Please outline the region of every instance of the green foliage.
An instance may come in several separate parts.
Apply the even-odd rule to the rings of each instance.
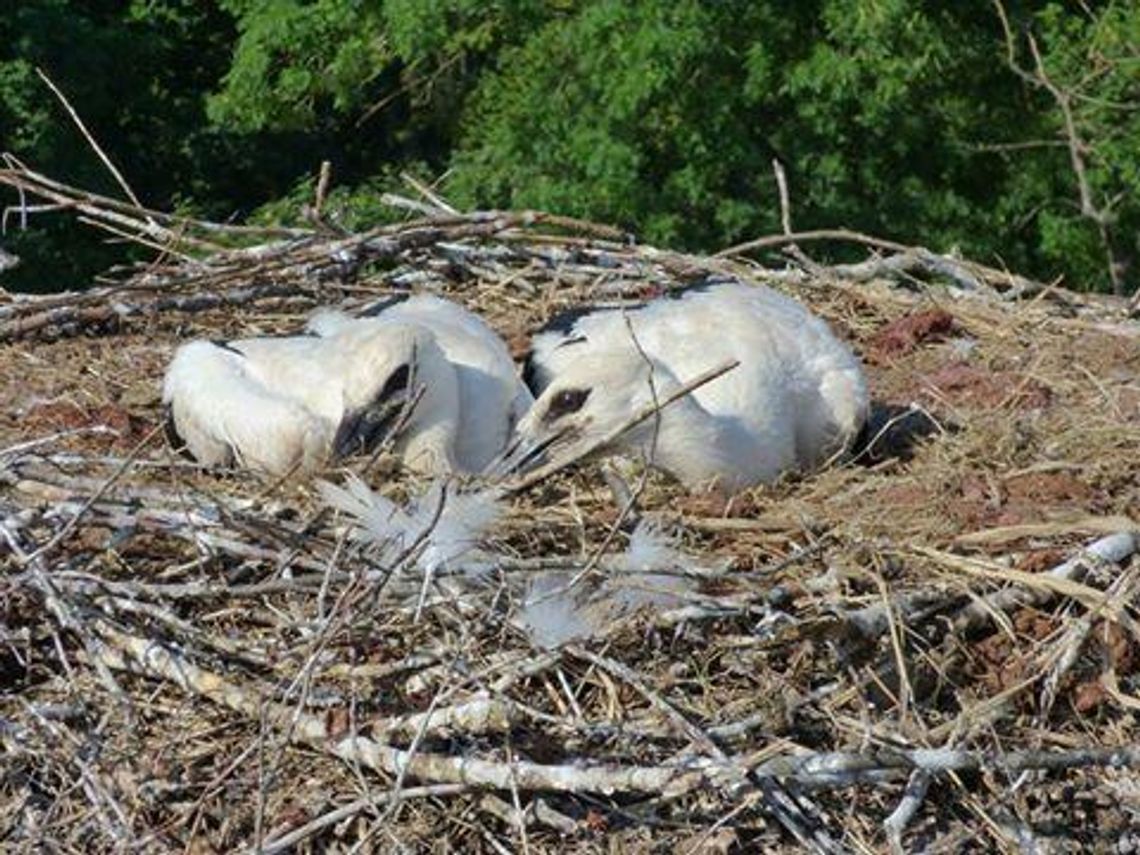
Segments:
[[[1110,253],[1134,291],[1140,278],[1134,259],[1140,248],[1140,99],[1140,6],[1130,2],[1103,3],[1096,13],[1074,14],[1068,5],[1050,1],[1035,14],[1030,31],[1039,50],[1045,77],[1068,100],[1078,147],[1083,162],[1089,203],[1106,220],[1106,235],[1102,235],[1087,211],[1082,211],[1081,194],[1068,143],[1071,137],[1056,99],[1038,84],[1035,95],[1040,108],[1034,113],[1036,139],[1055,141],[1055,146],[1038,148],[1029,160],[1034,168],[1014,171],[1010,178],[1010,193],[1024,210],[1037,211],[1028,240],[1040,253],[1041,269],[1066,272],[1071,281],[1102,290],[1109,288],[1108,258]],[[1028,37],[1016,41],[1016,62],[1029,72],[1036,69]]]
[[[83,188],[120,198],[124,194],[34,70],[41,67],[63,92],[146,205],[223,219],[242,216],[284,192],[327,151],[311,134],[274,132],[246,133],[208,122],[204,101],[229,68],[236,31],[233,19],[216,7],[193,0],[142,0],[78,3],[67,0],[26,0],[0,18],[0,136],[4,149],[41,173]],[[151,256],[148,252],[114,243],[66,215],[33,214],[28,230],[17,230],[11,217],[2,244],[25,262],[2,278],[4,286],[20,291],[81,287],[112,264]],[[4,205],[17,201],[5,194]]]
[[[1017,113],[1018,86],[995,58],[995,23],[958,4],[943,7],[898,0],[862,5],[856,15],[848,14],[851,4],[833,0],[822,8],[823,32],[805,57],[785,68],[780,90],[788,97],[787,118],[778,135],[778,146],[789,158],[808,221],[800,225],[847,224],[909,242],[928,243],[935,234],[941,247],[959,245],[976,255],[989,256],[998,248],[990,240],[999,229],[988,201],[1004,178],[1005,166],[978,146]]]
[[[332,188],[325,198],[321,213],[322,219],[334,226],[352,232],[365,231],[378,225],[406,220],[408,215],[405,210],[387,204],[381,199],[386,192],[406,196],[408,187],[402,176],[406,173],[427,183],[431,181],[430,172],[424,164],[405,164],[401,169],[389,168],[353,186],[346,185]],[[312,226],[305,213],[314,205],[317,180],[316,175],[309,175],[300,180],[287,194],[260,207],[249,220],[253,223],[264,225]]]
[[[4,149],[44,174],[97,192],[121,197],[122,192],[34,69],[41,68],[63,92],[145,203],[171,207],[180,196],[201,198],[198,211],[210,211],[205,194],[197,195],[223,175],[235,152],[229,147],[216,145],[199,107],[201,92],[211,85],[228,61],[229,20],[193,0],[74,3],[63,0],[36,0],[17,4],[0,18],[0,135]],[[28,231],[16,230],[10,216],[3,245],[25,262],[3,278],[5,286],[25,291],[83,286],[96,273],[131,256],[121,245],[109,246],[101,236],[67,216],[40,214],[31,217]]]
[[[453,161],[452,192],[464,203],[544,207],[625,224],[653,240],[706,250],[777,228],[777,199],[770,162],[775,155],[787,167],[797,228],[844,225],[970,255],[1048,278],[1064,271],[1072,285],[1106,287],[1106,249],[1092,221],[1081,211],[1056,100],[1021,80],[1009,67],[999,17],[966,4],[833,0],[804,4],[684,2],[593,0],[568,19],[553,20],[520,46],[506,50],[475,92]],[[1038,34],[1050,76],[1072,96],[1080,137],[1088,146],[1088,178],[1098,205],[1116,199],[1114,234],[1135,236],[1140,204],[1136,175],[1140,169],[1137,38],[1140,7],[1123,2],[1105,4],[1095,16],[1058,3],[1044,3],[1023,23]]]
[[[619,223],[642,231],[648,240],[716,244],[761,219],[760,188],[770,181],[767,167],[759,174],[754,165],[766,163],[772,152],[763,135],[763,102],[747,96],[742,62],[749,22],[764,18],[759,4],[656,0],[634,4],[605,0],[584,5],[577,15],[552,20],[521,45],[503,52],[497,73],[486,76],[475,96],[454,160],[455,172],[449,189],[462,202],[545,208]]]
[[[280,130],[309,132],[324,130],[336,133],[338,123],[359,127],[379,124],[391,140],[381,149],[386,161],[414,155],[401,148],[398,141],[410,141],[410,148],[431,147],[430,136],[439,135],[449,144],[455,117],[468,91],[478,79],[479,63],[502,45],[533,27],[549,4],[536,0],[489,3],[480,0],[390,0],[370,3],[345,0],[222,0],[221,6],[235,16],[239,33],[232,64],[219,90],[208,98],[208,114],[215,125],[241,132]]]
[[[464,202],[546,207],[635,226],[651,240],[708,249],[778,227],[778,210],[771,160],[777,156],[787,167],[799,227],[849,224],[905,240],[929,241],[931,236],[992,251],[993,217],[983,200],[991,197],[1001,165],[971,148],[971,139],[991,120],[1010,116],[1019,93],[1010,75],[992,59],[994,27],[976,24],[974,12],[924,12],[910,0],[860,4],[840,1],[801,5],[794,13],[765,4],[600,0],[586,5],[574,19],[553,22],[501,60],[499,72],[480,84],[456,156],[452,191]],[[980,104],[946,81],[954,79],[970,91],[986,90],[1006,103]]]
[[[236,131],[305,130],[329,116],[343,115],[359,105],[359,92],[394,59],[380,26],[379,4],[360,3],[353,0],[322,0],[306,3],[295,0],[222,0],[220,5],[236,17],[240,34],[232,65],[224,79],[224,89],[209,100],[209,118]]]
[[[321,160],[331,160],[336,184],[326,210],[354,229],[392,217],[377,199],[407,169],[426,177],[446,175],[445,192],[461,206],[539,207],[623,225],[649,241],[707,251],[780,227],[773,158],[787,169],[795,227],[847,226],[966,255],[1079,287],[1108,288],[1110,256],[1124,270],[1140,231],[1140,5],[1120,0],[1092,4],[1023,0],[1010,20],[1009,42],[995,6],[929,0],[717,0],[224,0],[208,5],[192,0],[26,0],[0,19],[0,132],[6,148],[53,177],[110,194],[120,193],[33,71],[42,66],[67,94],[145,202],[221,218],[295,219],[312,194],[311,179]],[[109,250],[58,221],[36,216],[32,229],[2,240],[28,262],[4,284],[27,288],[55,258],[49,284],[77,284],[113,258]],[[1084,210],[1057,91],[1070,108],[1088,190]],[[1054,93],[1036,79],[1030,35]],[[813,253],[841,257],[845,247],[811,247]],[[1140,272],[1132,267],[1123,284],[1135,289]]]

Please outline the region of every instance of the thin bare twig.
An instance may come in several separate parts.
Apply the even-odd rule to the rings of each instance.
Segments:
[[[141,203],[121,173],[88,129],[66,97],[42,69],[36,67],[36,73],[58,99],[85,139],[125,193],[128,199],[138,208],[143,208]]]

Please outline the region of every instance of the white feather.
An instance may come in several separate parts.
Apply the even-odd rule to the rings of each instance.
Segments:
[[[325,504],[346,514],[352,521],[354,539],[372,549],[381,563],[390,563],[415,546],[415,563],[423,573],[434,573],[440,570],[460,571],[469,576],[482,576],[488,566],[482,543],[486,535],[502,515],[502,506],[489,491],[460,492],[439,479],[434,481],[421,493],[403,506],[372,490],[357,477],[349,475],[343,488],[327,482],[317,482]]]
[[[549,649],[557,647],[574,640],[589,638],[600,630],[603,618],[587,608],[587,604],[579,602],[580,596],[569,586],[574,576],[568,573],[545,573],[536,577],[530,584],[514,620],[517,626],[525,632],[537,646]]]
[[[686,566],[691,561],[675,547],[674,540],[653,522],[643,519],[636,527],[624,552],[606,562],[605,579],[593,590],[585,594],[582,584],[573,587],[574,573],[543,573],[530,583],[514,621],[541,647],[554,648],[573,640],[592,637],[601,633],[616,621],[643,608],[669,609],[684,603],[684,594],[692,588],[691,579],[660,571]]]
[[[648,518],[642,518],[631,533],[627,549],[621,557],[623,568],[628,572],[648,572],[683,564],[684,558],[677,549],[675,539],[660,524]]]

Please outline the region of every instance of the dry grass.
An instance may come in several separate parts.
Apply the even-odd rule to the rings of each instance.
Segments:
[[[1077,561],[1068,577],[1046,573],[1093,541],[1140,527],[1140,327],[1110,305],[1056,290],[1017,304],[991,294],[771,272],[740,260],[695,258],[626,245],[565,221],[533,229],[527,216],[477,214],[338,239],[351,260],[332,259],[333,237],[317,233],[282,249],[170,263],[104,292],[0,303],[0,746],[0,840],[5,848],[38,850],[271,851],[733,851],[925,848],[935,851],[1137,847],[1140,817],[1138,561],[1125,544],[1119,560]],[[905,459],[837,467],[733,498],[687,494],[654,475],[639,498],[640,511],[677,523],[686,553],[707,569],[687,607],[625,617],[597,637],[551,652],[535,649],[509,621],[521,588],[541,557],[584,567],[607,541],[620,552],[626,535],[612,532],[621,511],[593,464],[545,481],[516,497],[494,540],[504,562],[484,586],[439,586],[417,622],[406,596],[419,585],[406,569],[382,586],[303,482],[267,485],[241,473],[207,473],[170,455],[158,431],[160,377],[173,348],[184,339],[292,331],[315,305],[371,301],[405,282],[436,288],[484,313],[518,349],[552,310],[603,295],[649,295],[712,271],[775,281],[823,314],[865,357],[877,398],[921,405],[944,428]],[[416,486],[383,466],[370,480],[397,496]]]

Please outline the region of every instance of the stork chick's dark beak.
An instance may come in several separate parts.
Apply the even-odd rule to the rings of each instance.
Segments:
[[[353,454],[370,452],[386,439],[392,431],[406,422],[405,416],[409,407],[416,405],[411,393],[411,371],[407,365],[402,365],[390,376],[381,390],[369,404],[357,410],[346,412],[337,429],[333,444],[335,458],[342,458]]]
[[[548,458],[548,449],[566,438],[571,432],[565,429],[554,433],[544,438],[535,438],[517,433],[513,434],[504,451],[485,468],[484,475],[494,478],[504,478],[514,475],[522,475],[545,463]]]

